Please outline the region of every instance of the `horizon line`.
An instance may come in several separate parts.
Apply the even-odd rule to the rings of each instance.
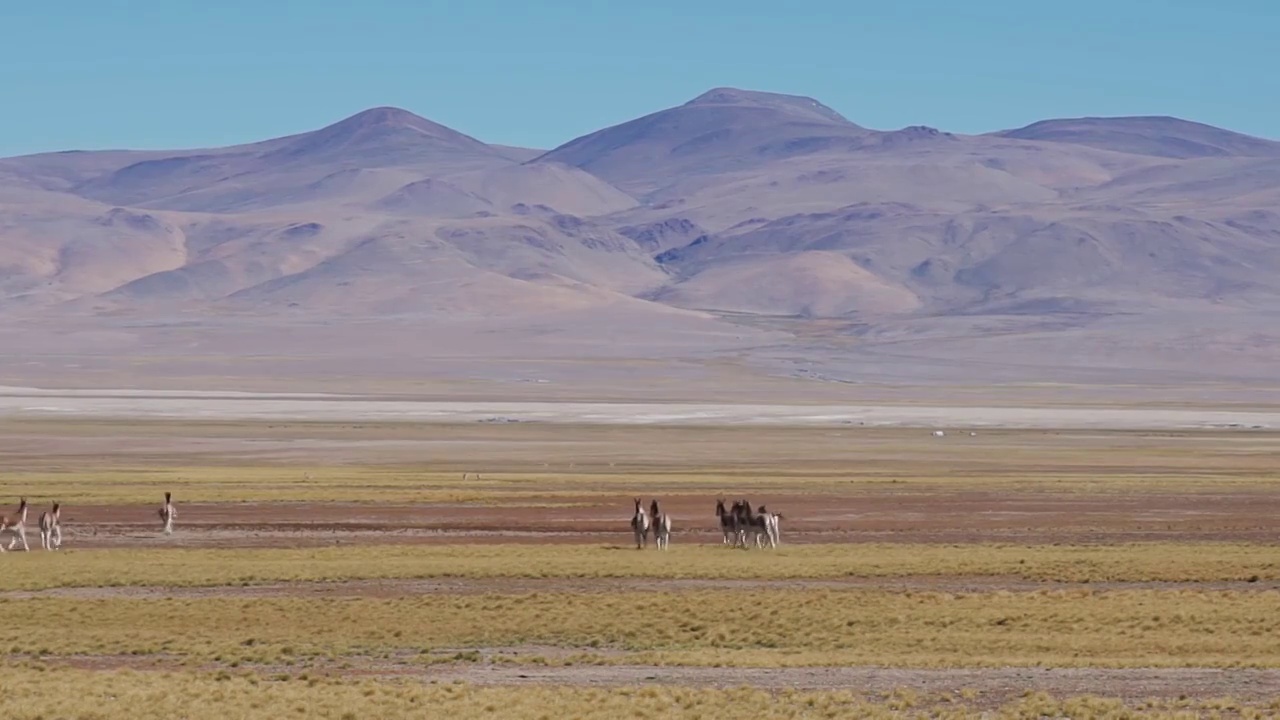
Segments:
[[[654,114],[682,107],[712,92],[727,90],[807,100],[826,104],[814,97],[771,91],[753,90],[728,86],[715,86],[682,103],[666,106],[565,140],[551,147],[533,147],[502,142],[484,140],[461,129],[440,123],[405,107],[394,105],[372,105],[321,125],[289,133],[219,145],[193,145],[178,147],[106,146],[69,148],[28,152],[15,155],[0,156],[0,160],[24,158],[45,155],[103,152],[150,152],[216,150],[249,145],[299,136],[329,128],[368,113],[380,110],[392,110],[405,113],[467,136],[491,147],[503,147],[547,153],[582,137]],[[1280,143],[1280,139],[1247,133],[1179,116],[1166,114],[1111,115],[1086,115],[1049,117],[1014,127],[1006,127],[975,133],[954,132],[942,127],[917,123],[887,130],[865,127],[868,131],[882,133],[894,132],[913,127],[928,127],[952,134],[968,137],[979,137],[1028,128],[1044,122],[1083,120],[1168,120],[1195,124],[1263,141]]]

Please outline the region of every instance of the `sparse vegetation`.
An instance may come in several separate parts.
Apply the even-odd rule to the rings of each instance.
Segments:
[[[477,648],[534,645],[579,649],[591,647],[644,654],[629,660],[667,664],[765,666],[824,665],[881,665],[935,667],[993,667],[1015,665],[1130,667],[1280,667],[1280,619],[1274,612],[1280,592],[1121,591],[1096,593],[1089,590],[958,594],[921,592],[741,589],[705,591],[429,595],[391,598],[308,599],[297,597],[166,599],[104,599],[42,598],[0,603],[6,622],[0,629],[0,646],[19,654],[30,641],[40,653],[53,655],[162,654],[263,663],[294,655],[345,655],[438,648]]]
[[[137,423],[127,426],[162,450],[200,436],[235,443],[248,434],[277,450],[241,454],[122,450],[97,458],[5,455],[0,494],[26,494],[37,504],[55,496],[74,511],[98,504],[135,506],[85,510],[103,522],[105,542],[68,543],[60,553],[5,554],[0,579],[0,697],[15,698],[31,717],[141,718],[309,715],[331,718],[431,714],[520,717],[712,716],[724,703],[751,704],[753,717],[1089,717],[1264,716],[1280,708],[1232,698],[1137,701],[1130,687],[1125,697],[1050,695],[1004,683],[997,697],[978,674],[1062,668],[1187,672],[1213,667],[1266,674],[1280,668],[1275,608],[1280,602],[1280,552],[1254,526],[1252,502],[1243,521],[1216,506],[1213,514],[1173,517],[1195,503],[1166,503],[1175,540],[1097,544],[1096,537],[1123,538],[1137,525],[1109,506],[1152,494],[1270,499],[1275,439],[1263,435],[1222,443],[1192,432],[1172,441],[1135,434],[984,433],[972,442],[924,443],[903,431],[586,428],[562,445],[565,429],[531,427],[431,428],[454,456],[428,468],[401,461],[380,465],[299,460],[293,439],[422,439],[424,430],[411,426],[258,425]],[[217,547],[224,544],[286,543],[309,532],[310,505],[272,525],[260,508],[189,508],[204,502],[454,503],[511,507],[474,513],[486,523],[542,506],[564,518],[593,517],[637,489],[690,508],[727,490],[831,498],[849,494],[880,502],[876,524],[858,519],[859,542],[829,542],[823,524],[777,550],[747,552],[720,547],[707,500],[705,520],[677,525],[671,553],[635,552],[625,542],[537,543],[412,544],[379,535],[397,516],[348,505],[323,517],[345,545],[313,547]],[[661,687],[578,687],[580,671],[627,678],[636,669],[674,673],[823,672],[834,665],[955,674],[954,687],[941,693],[906,686],[891,692],[804,692]],[[1059,516],[1055,539],[1018,525],[965,524],[954,543],[932,541],[933,518],[913,519],[912,535],[893,537],[896,507],[946,508],[948,522],[969,523],[970,515],[946,507],[944,496],[978,509],[1020,504]],[[132,538],[167,488],[187,510],[174,539]],[[423,684],[429,677],[482,678],[489,672],[550,677],[522,688]],[[55,426],[62,437],[101,443],[115,431],[102,424]],[[1162,517],[1141,527],[1142,537],[1161,537]],[[1058,501],[1090,509],[1079,518],[1056,510]],[[642,459],[656,442],[665,448],[661,462]],[[433,509],[413,521],[431,527]]]
[[[1224,697],[1126,703],[1119,699],[1095,696],[1055,697],[1039,692],[986,708],[950,694],[921,695],[906,689],[877,697],[846,691],[821,691],[687,688],[666,686],[594,688],[552,686],[484,687],[456,683],[426,684],[416,681],[318,678],[279,679],[248,673],[91,672],[82,670],[5,667],[0,674],[0,689],[13,717],[22,720],[39,717],[149,720],[192,719],[309,717],[335,719],[435,716],[464,720],[500,716],[514,720],[539,720],[557,717],[610,720],[621,717],[717,717],[728,707],[751,707],[750,717],[762,720],[787,720],[818,717],[987,719],[1004,720],[1040,717],[1068,717],[1078,720],[1125,718],[1160,720],[1224,712],[1243,718],[1271,717],[1280,707],[1273,703],[1248,703]]]
[[[1222,543],[1161,543],[1096,546],[1032,546],[989,544],[936,545],[876,543],[786,546],[765,552],[737,552],[715,545],[675,545],[670,553],[637,552],[622,546],[510,544],[354,546],[305,549],[154,549],[65,550],[56,556],[10,556],[0,580],[0,591],[33,590],[63,587],[164,586],[184,587],[255,584],[286,581],[336,581],[361,579],[484,578],[826,579],[931,576],[998,576],[1038,581],[1078,582],[1139,581],[1163,582],[1280,581],[1280,549],[1271,546]]]

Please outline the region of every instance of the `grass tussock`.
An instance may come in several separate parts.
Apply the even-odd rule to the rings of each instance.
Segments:
[[[457,720],[500,717],[516,720],[547,720],[565,717],[606,720],[621,718],[723,717],[726,708],[747,708],[755,720],[790,720],[800,718],[928,718],[947,720],[1069,717],[1078,720],[1125,718],[1158,720],[1224,714],[1247,719],[1274,716],[1277,705],[1252,705],[1227,698],[1129,703],[1117,699],[1092,696],[1059,698],[1035,693],[994,708],[977,708],[962,698],[918,695],[909,689],[874,698],[847,691],[766,691],[746,688],[720,689],[657,686],[601,688],[559,686],[481,687],[460,683],[435,685],[415,681],[310,679],[273,681],[254,675],[177,673],[99,672],[6,668],[0,674],[0,688],[10,717],[153,720],[299,717],[345,720],[375,717],[447,717]]]
[[[767,551],[739,551],[713,545],[681,545],[677,536],[670,552],[636,551],[632,547],[568,545],[499,545],[363,546],[302,549],[112,549],[7,555],[0,591],[78,587],[243,585],[287,581],[332,581],[368,579],[515,578],[808,579],[877,578],[921,576],[1002,576],[1037,581],[1088,582],[1127,581],[1270,581],[1280,579],[1280,550],[1272,546],[1218,543],[1162,543],[1090,546],[870,544],[794,545]]]
[[[215,598],[185,599],[93,599],[47,598],[0,601],[0,649],[12,655],[174,655],[225,662],[276,663],[299,657],[427,653],[433,648],[477,648],[547,646],[629,654],[628,663],[754,666],[881,665],[908,667],[1084,666],[1101,667],[1280,667],[1280,615],[1275,614],[1280,592],[1115,591],[1057,591],[964,594],[802,590],[707,590],[635,594],[557,593],[417,596],[391,599]]]

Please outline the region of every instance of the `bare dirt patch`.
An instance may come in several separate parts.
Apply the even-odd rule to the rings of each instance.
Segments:
[[[873,589],[894,592],[986,593],[993,592],[1166,590],[1256,592],[1280,590],[1280,582],[1217,581],[1209,582],[1113,581],[1082,583],[1027,580],[1023,578],[991,576],[923,576],[909,577],[768,580],[764,579],[615,578],[601,579],[551,578],[465,578],[362,580],[319,582],[292,582],[196,587],[165,587],[147,586],[54,588],[45,590],[0,592],[0,601],[55,597],[90,600],[121,598],[155,599],[250,598],[292,597],[303,598],[397,598],[428,595],[567,593],[584,594],[718,590],[746,592],[783,589],[800,590],[822,589],[839,590]]]
[[[1024,544],[1081,544],[1144,541],[1205,541],[1280,542],[1280,491],[1207,494],[1116,494],[914,491],[830,495],[768,494],[747,498],[782,514],[783,543],[860,543],[864,542],[945,543],[1000,542]],[[87,548],[154,546],[193,547],[298,547],[358,543],[399,544],[500,542],[626,544],[631,540],[628,525],[631,509],[627,500],[585,496],[523,499],[530,505],[310,503],[181,503],[178,526],[173,536],[163,536],[153,507],[134,505],[72,506],[63,511],[66,547]],[[714,512],[715,492],[691,493],[661,495],[665,510],[674,518],[673,549],[684,543],[719,543],[721,538]],[[542,507],[541,502],[569,505]]]
[[[322,659],[289,665],[239,664],[234,670],[282,676],[306,676],[399,678],[439,683],[464,682],[479,685],[567,685],[604,687],[660,685],[727,688],[747,686],[769,690],[848,690],[871,698],[906,688],[927,696],[951,696],[968,706],[993,707],[1014,700],[1029,692],[1043,692],[1058,697],[1093,695],[1132,701],[1224,697],[1246,702],[1266,701],[1280,696],[1280,670],[1183,668],[1121,669],[1068,668],[914,669],[867,667],[752,668],[672,667],[618,664],[541,666],[517,661],[522,658],[566,655],[565,648],[530,647],[467,649],[475,661],[420,663],[402,659],[344,657],[339,661]],[[126,669],[160,671],[181,668],[179,658],[160,656],[68,656],[43,660],[46,664],[98,670]],[[227,669],[223,664],[202,664],[201,670]],[[438,649],[445,656],[451,649]]]

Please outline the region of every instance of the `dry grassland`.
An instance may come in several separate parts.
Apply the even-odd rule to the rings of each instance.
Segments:
[[[25,495],[38,507],[55,499],[66,504],[67,545],[61,552],[0,555],[0,693],[17,718],[446,716],[453,717],[720,717],[726,705],[751,709],[754,718],[843,717],[1266,717],[1280,715],[1280,615],[1280,529],[1269,523],[1280,497],[1274,469],[1280,433],[984,432],[934,439],[925,430],[361,424],[310,423],[94,422],[0,421],[0,498]],[[996,672],[1001,668],[1231,669],[1263,678],[1180,699],[1176,676],[1151,691],[1098,683],[1085,692],[1022,693],[1002,677],[997,694],[969,693],[957,679],[946,692],[872,695],[833,681],[821,693],[668,686],[592,688],[574,671],[644,667],[696,671],[861,667]],[[717,496],[783,497],[799,515],[783,521],[783,548],[761,552],[723,549],[710,512]],[[625,514],[634,495],[661,498],[686,514],[667,553],[631,549]],[[491,687],[424,683],[441,667],[498,667],[556,669],[551,684]],[[153,513],[166,489],[179,499],[178,532],[161,537]],[[437,544],[395,544],[408,524],[421,533],[452,533]],[[326,597],[317,587],[367,582],[369,593]],[[504,531],[512,525],[522,532],[482,545],[467,533]],[[588,537],[577,544],[549,544],[548,536],[576,531]],[[423,593],[396,581],[451,580]],[[278,547],[235,546],[259,535]],[[1159,542],[1113,541],[1158,532]],[[976,589],[952,590],[956,578]]]
[[[6,622],[0,630],[0,647],[15,655],[162,655],[268,664],[296,657],[430,653],[433,649],[538,646],[645,654],[624,659],[629,663],[774,667],[813,665],[872,665],[914,667],[1090,666],[1103,667],[1280,667],[1279,592],[1112,591],[1059,591],[966,594],[857,591],[744,589],[736,591],[674,591],[643,593],[437,595],[388,599],[213,598],[195,599],[96,599],[39,598],[0,603]]]
[[[510,543],[493,545],[355,546],[308,549],[157,549],[67,550],[54,555],[6,555],[5,571],[0,577],[0,592],[57,588],[150,586],[207,587],[285,582],[452,578],[576,578],[605,580],[615,578],[760,580],[979,576],[1065,583],[1134,582],[1260,582],[1280,580],[1280,547],[1224,543],[1163,543],[1081,546],[983,544],[961,545],[881,544],[874,543],[788,546],[759,552],[732,551],[719,545],[676,545],[666,553],[636,551],[633,546],[560,546]]]
[[[152,502],[159,489],[172,489],[193,502],[358,501],[370,502],[522,500],[537,496],[626,494],[637,489],[690,493],[760,491],[843,493],[863,491],[908,492],[985,488],[1016,492],[1130,493],[1160,491],[1196,493],[1275,488],[1274,458],[1280,450],[1280,433],[1040,431],[989,430],[934,439],[925,430],[892,428],[622,427],[523,424],[467,425],[101,421],[0,420],[0,493],[20,493],[81,504]]]
[[[475,687],[462,684],[437,685],[370,679],[359,681],[326,679],[270,680],[254,675],[163,674],[7,668],[0,676],[0,692],[6,699],[6,713],[15,720],[54,718],[98,720],[120,717],[143,720],[301,717],[346,720],[371,717],[448,717],[457,720],[499,717],[520,720],[650,718],[684,717],[695,718],[723,717],[727,708],[742,708],[757,720],[790,720],[802,718],[929,718],[935,720],[1008,719],[1068,717],[1079,720],[1132,718],[1157,719],[1216,717],[1265,718],[1280,712],[1280,702],[1249,703],[1226,697],[1132,702],[1089,696],[1058,699],[1036,692],[994,708],[974,707],[972,692],[926,695],[903,689],[871,699],[850,691],[833,692],[647,687],[602,689],[566,687]]]

